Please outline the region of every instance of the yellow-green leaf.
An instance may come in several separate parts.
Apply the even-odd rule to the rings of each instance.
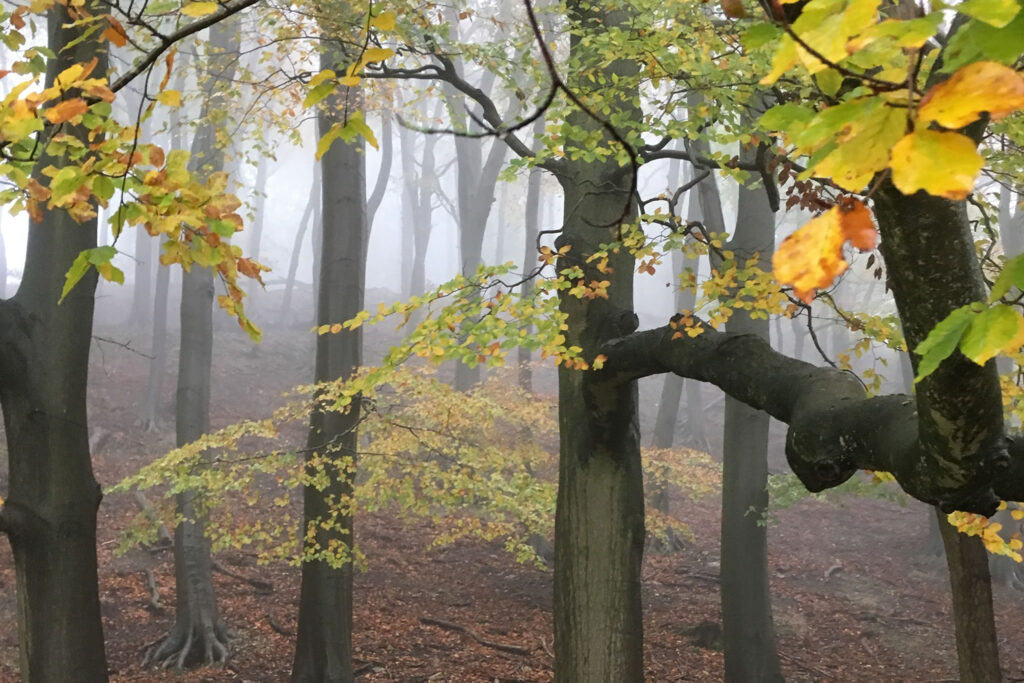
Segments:
[[[1009,67],[994,61],[984,61],[970,64],[959,69],[947,80],[931,88],[922,100],[918,110],[918,119],[924,123],[934,121],[947,128],[954,129],[960,128],[978,119],[986,111],[993,120],[997,120],[1024,107],[1024,77]]]
[[[959,133],[920,129],[902,138],[893,148],[891,158],[892,181],[903,194],[911,194],[922,189],[931,194],[955,200],[964,199],[973,189],[975,178],[985,163],[971,139]]]
[[[183,6],[181,10],[182,14],[195,18],[209,15],[217,11],[219,3],[211,1],[202,1],[198,2],[192,2]]]
[[[977,364],[982,365],[1001,351],[1014,352],[1024,343],[1024,318],[1011,307],[1001,304],[984,310],[973,317],[959,344],[961,352]]]
[[[396,14],[392,11],[385,11],[370,19],[370,26],[381,31],[390,31],[394,30],[396,23]]]
[[[1015,0],[965,0],[956,6],[956,11],[974,18],[998,28],[1002,28],[1015,18],[1021,9],[1021,5]]]
[[[156,95],[157,101],[166,106],[175,107],[181,106],[181,95],[180,91],[174,90],[164,90]]]

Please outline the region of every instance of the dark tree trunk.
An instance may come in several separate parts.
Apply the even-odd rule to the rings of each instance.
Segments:
[[[874,201],[882,237],[881,249],[909,348],[915,348],[935,325],[956,307],[988,297],[978,264],[964,202],[953,202],[919,193],[907,198],[886,182]],[[933,484],[937,494],[946,499],[946,507],[967,507],[995,503],[991,477],[1004,446],[1001,391],[994,360],[981,367],[956,352],[933,373],[919,382],[915,396],[919,419],[919,439],[933,469]],[[992,611],[988,562],[980,537],[964,537],[953,543],[946,528],[941,528],[950,571],[961,678],[970,681],[1000,680],[998,655]]]
[[[321,219],[320,211],[321,173],[321,167],[318,162],[314,167],[313,180],[305,210],[297,226],[296,234],[292,249],[280,316],[282,322],[286,324],[290,323],[292,318],[291,311],[293,295],[298,267],[306,233],[311,223],[315,225],[319,223]]]
[[[537,242],[540,220],[541,195],[543,172],[540,168],[534,167],[529,171],[525,204],[524,229],[524,252],[522,268],[525,276],[536,266],[538,251]],[[530,350],[521,346],[518,350],[518,380],[520,387],[527,391],[532,391],[532,354]],[[532,130],[534,138],[542,136],[545,126],[545,119],[541,115],[534,124]],[[524,299],[529,298],[533,290],[533,280],[527,280],[522,285],[521,294]],[[532,327],[527,333],[532,334]]]
[[[343,547],[348,554],[340,564],[322,559],[306,559],[303,564],[296,652],[291,681],[295,683],[347,683],[354,680],[352,661],[352,577],[353,519],[350,507],[353,489],[360,409],[357,397],[346,412],[313,410],[307,445],[307,462],[324,457],[333,463],[323,468],[330,482],[324,489],[308,486],[304,490],[303,531],[315,526],[315,541],[318,548]],[[324,179],[333,179],[323,185],[323,255],[317,325],[333,323],[352,318],[362,309],[365,265],[362,259],[366,230],[365,161],[362,139],[349,145],[337,141],[322,158]],[[346,332],[318,336],[316,354],[316,382],[327,382],[347,377],[361,365],[362,345],[361,327]],[[336,108],[340,112],[361,106],[357,89],[347,89],[347,100]],[[338,68],[339,55],[324,54],[321,58],[322,68]],[[318,121],[322,135],[334,121],[328,113],[320,112]],[[332,518],[332,528],[324,529],[318,522]]]
[[[7,287],[8,271],[6,247],[2,232],[0,232],[0,299],[7,298]]]
[[[175,622],[168,636],[147,655],[148,662],[177,667],[227,661],[227,630],[219,614],[212,578],[212,562],[209,545],[205,537],[202,505],[193,491],[177,496],[178,513],[183,520],[175,530],[176,604]],[[176,400],[176,442],[181,446],[196,440],[209,430],[209,413],[213,334],[212,310],[214,295],[214,276],[212,271],[194,265],[182,278],[179,360]],[[211,27],[209,42],[211,53],[208,57],[208,78],[200,125],[193,140],[190,170],[201,177],[223,170],[225,152],[217,147],[217,126],[209,120],[210,113],[225,105],[216,90],[218,80],[230,82],[240,42],[238,27],[234,22],[221,22]]]
[[[769,430],[769,415],[728,396],[725,400],[720,573],[726,682],[735,683],[783,682],[774,636],[768,576],[766,525],[762,522],[768,506],[767,479],[767,453]],[[770,209],[765,188],[741,186],[739,190],[736,230],[727,246],[740,264],[757,255],[761,269],[770,269],[775,236],[775,213]],[[751,335],[769,341],[769,319],[753,319],[746,309],[735,309],[727,324],[728,332]],[[740,157],[752,161],[754,150],[743,149]]]
[[[566,683],[643,681],[643,636],[640,575],[645,531],[636,382],[627,382],[605,391],[590,391],[586,386],[587,372],[559,368],[560,465],[556,518],[554,597],[555,680]],[[630,170],[612,159],[601,162],[568,162],[559,172],[564,191],[564,225],[557,246],[571,246],[566,264],[582,267],[586,280],[601,276],[587,257],[618,236],[618,225],[608,225],[629,206],[629,217],[636,215],[630,194]],[[625,250],[608,258],[613,270],[607,299],[582,299],[562,293],[560,307],[567,316],[566,345],[579,345],[585,358],[592,359],[604,341],[635,330],[638,320],[632,309],[633,259]],[[592,31],[602,32],[629,24],[630,10],[601,11],[589,2],[567,2],[569,22],[574,26],[569,51],[576,64],[588,64],[581,37]],[[611,116],[638,117],[641,113],[631,104],[636,92],[622,91],[613,99]],[[636,63],[615,60],[597,71],[607,80],[636,74]],[[601,126],[582,113],[574,111],[566,124],[591,131]],[[589,81],[570,66],[570,86],[583,93]]]
[[[88,439],[86,393],[96,280],[96,272],[90,271],[58,306],[66,272],[81,251],[96,246],[96,220],[77,225],[64,211],[43,211],[42,221],[30,228],[22,284],[12,299],[0,303],[0,392],[9,456],[9,495],[0,514],[0,528],[8,535],[14,556],[19,633],[21,681],[39,683],[107,680],[97,575],[96,522],[101,493],[92,471]],[[48,63],[46,83],[52,85],[57,74],[70,65],[97,57],[99,74],[106,71],[106,55],[88,38],[70,49],[64,46],[81,37],[82,27],[73,24],[65,6],[56,5],[48,13],[48,44],[57,56]],[[36,168],[63,163],[59,158],[42,158]]]

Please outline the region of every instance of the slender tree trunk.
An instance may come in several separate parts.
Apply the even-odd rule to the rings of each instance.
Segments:
[[[293,683],[347,683],[354,680],[352,665],[352,579],[353,517],[352,502],[360,409],[357,397],[346,412],[313,410],[306,452],[311,469],[316,458],[327,458],[331,464],[321,467],[329,479],[326,488],[307,486],[304,490],[304,529],[314,529],[316,547],[327,549],[337,545],[345,549],[346,556],[340,563],[323,559],[306,559],[303,564],[296,651],[292,675]],[[324,179],[332,179],[323,185],[323,234],[318,324],[328,324],[351,318],[362,308],[365,267],[362,257],[366,231],[365,164],[364,145],[361,139],[348,145],[337,141],[322,158]],[[320,335],[317,340],[315,381],[327,382],[347,377],[361,365],[362,341],[361,328],[334,335]],[[346,89],[346,102],[331,108],[335,111],[353,110],[361,106],[358,89]],[[343,62],[340,55],[326,53],[321,56],[321,68],[335,68]],[[323,135],[334,120],[322,111],[317,119]],[[324,529],[320,521],[334,519],[331,528]]]
[[[367,253],[376,215],[382,203],[390,182],[390,178],[393,161],[394,134],[391,113],[385,109],[381,115],[381,131],[379,137],[381,159],[373,189],[366,201],[366,214],[367,232],[363,244],[363,263],[367,262]]]
[[[170,267],[160,267],[157,272],[153,309],[152,336],[146,394],[142,404],[141,415],[142,425],[148,431],[157,431],[160,420],[160,403],[163,392],[168,357],[167,340],[167,316],[170,275]]]
[[[532,167],[529,172],[525,205],[523,275],[528,274],[535,266],[538,253],[537,240],[540,222],[541,196],[543,172],[540,168]],[[527,391],[532,391],[532,352],[521,345],[518,350],[518,380],[520,387]],[[542,115],[534,123],[532,130],[535,139],[543,134],[545,127],[545,120]],[[528,280],[522,284],[521,295],[525,299],[532,295],[534,281]],[[532,328],[526,332],[532,335]]]
[[[298,267],[306,233],[311,223],[315,225],[321,220],[320,213],[321,167],[318,162],[314,168],[313,179],[307,204],[303,214],[297,226],[296,234],[292,249],[280,316],[282,322],[286,324],[291,321],[291,311],[293,295]]]
[[[145,230],[137,230],[136,235],[134,253],[134,267],[133,302],[129,320],[132,325],[144,325],[149,323],[152,317],[153,295],[153,240]]]
[[[557,501],[554,594],[555,680],[563,683],[643,681],[643,635],[640,573],[645,533],[636,382],[629,382],[608,391],[586,389],[588,373],[559,367],[559,414],[560,436],[559,485]],[[563,232],[555,246],[570,246],[565,265],[580,266],[587,281],[602,276],[586,258],[619,234],[615,219],[630,205],[629,220],[636,214],[630,189],[630,168],[620,166],[614,158],[601,162],[570,161],[561,169],[560,180],[565,191]],[[639,322],[632,310],[633,258],[623,251],[608,258],[613,271],[607,299],[580,299],[563,292],[559,308],[567,316],[566,345],[579,345],[585,358],[592,358],[603,341],[633,331]],[[636,63],[616,60],[595,69],[590,66],[587,46],[581,42],[588,31],[604,32],[629,25],[630,8],[603,11],[587,1],[571,0],[567,4],[569,22],[574,26],[570,40],[570,87],[581,93],[588,87],[587,72],[611,82],[623,75],[625,83],[638,70]],[[637,117],[641,114],[632,103],[637,93],[623,90],[611,101],[610,117]],[[588,131],[601,127],[581,112],[572,113],[566,124]],[[587,68],[573,69],[572,64],[586,64]]]
[[[261,158],[258,164],[253,190],[254,202],[254,218],[250,230],[248,246],[249,250],[248,257],[258,261],[261,253],[263,232],[265,223],[265,213],[269,168],[271,160],[267,158]]]
[[[404,300],[417,293],[413,288],[414,251],[417,239],[414,224],[418,194],[417,176],[415,166],[415,152],[412,132],[403,126],[398,127],[402,181],[401,206],[402,215],[401,226],[401,293]]]
[[[720,573],[726,682],[738,683],[783,682],[774,636],[768,576],[766,526],[762,521],[768,507],[767,478],[768,415],[727,395],[725,402]],[[774,245],[775,215],[770,209],[765,188],[740,186],[736,230],[727,247],[741,264],[757,254],[761,269],[769,270]],[[727,332],[753,335],[769,341],[769,319],[753,319],[745,309],[735,309],[727,324]],[[740,158],[753,159],[755,150],[745,147]]]
[[[178,513],[183,521],[175,528],[176,608],[175,622],[167,637],[146,655],[147,662],[179,668],[199,663],[208,664],[227,661],[227,629],[219,614],[212,579],[212,561],[204,530],[203,512],[194,492],[187,492],[177,496]],[[176,439],[178,447],[193,442],[209,430],[209,413],[213,334],[212,310],[214,295],[214,276],[211,270],[194,266],[182,276],[179,360],[176,400]],[[217,92],[217,80],[230,81],[234,71],[234,58],[239,48],[239,31],[235,22],[219,22],[210,29],[207,81],[200,125],[193,140],[190,171],[202,177],[222,170],[224,166],[224,151],[218,148],[216,124],[209,120],[210,113],[225,105]]]
[[[9,455],[9,496],[0,512],[0,529],[8,534],[14,557],[19,635],[21,680],[27,683],[104,682],[107,674],[98,589],[96,542],[96,512],[102,496],[91,467],[88,439],[86,393],[96,277],[94,270],[85,275],[61,305],[57,305],[68,269],[81,250],[96,247],[96,220],[76,224],[66,212],[44,210],[41,221],[30,228],[22,283],[14,297],[0,303],[0,394]],[[47,13],[48,45],[57,56],[48,63],[46,83],[49,88],[59,72],[73,64],[99,58],[98,73],[106,71],[106,55],[91,38],[82,40],[82,26],[73,24],[66,6],[57,4]],[[37,172],[47,165],[61,165],[63,159],[43,157],[37,165]],[[76,46],[66,47],[75,39],[81,40]]]

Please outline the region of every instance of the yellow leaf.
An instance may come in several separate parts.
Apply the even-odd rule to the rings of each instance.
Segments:
[[[859,192],[869,183],[874,175],[888,166],[890,150],[901,138],[905,131],[905,112],[886,105],[877,97],[863,114],[851,121],[837,138],[838,146],[813,168],[814,175],[829,177],[842,188],[852,192]]]
[[[760,85],[770,85],[775,83],[779,78],[796,64],[798,60],[797,45],[787,34],[782,39],[779,47],[773,56],[771,72],[760,80]]]
[[[360,63],[364,64],[383,61],[389,57],[395,54],[394,50],[387,48],[368,47],[362,54],[360,58]]]
[[[396,14],[392,11],[385,11],[370,20],[370,26],[381,31],[391,31],[395,29],[396,21]]]
[[[336,75],[334,71],[330,69],[324,69],[309,79],[308,87],[312,88],[330,79],[334,79]]]
[[[978,119],[984,111],[995,121],[1024,107],[1024,77],[1011,68],[997,62],[974,62],[959,69],[947,80],[931,88],[922,100],[918,109],[918,120],[924,123],[935,121],[946,128],[958,129]]]
[[[181,10],[182,14],[195,18],[205,16],[216,12],[219,7],[218,2],[208,1],[201,1],[199,2],[192,2],[183,6]]]
[[[165,90],[157,94],[156,98],[160,103],[170,107],[177,107],[181,106],[181,95],[180,91],[174,90]]]
[[[911,194],[922,189],[931,194],[955,200],[964,199],[973,188],[975,179],[984,164],[983,158],[978,154],[975,144],[970,138],[958,133],[919,129],[903,138],[893,147],[891,155],[892,182],[903,194]]]
[[[61,102],[45,111],[46,118],[52,123],[59,124],[70,120],[85,113],[89,106],[83,98],[73,98]]]

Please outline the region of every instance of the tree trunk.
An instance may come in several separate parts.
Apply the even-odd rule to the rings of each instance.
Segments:
[[[946,521],[946,514],[936,508],[936,514],[946,556],[952,588],[953,612],[956,625],[956,642],[961,683],[994,683],[1002,680],[992,602],[991,585],[989,578],[988,553],[978,538],[962,534]]]
[[[212,579],[212,562],[209,545],[205,538],[203,513],[194,491],[177,496],[178,513],[183,520],[175,530],[176,604],[175,623],[167,637],[146,656],[148,662],[177,667],[227,661],[227,630],[219,614]],[[179,360],[176,400],[176,443],[181,446],[196,440],[209,430],[209,413],[213,334],[212,308],[214,296],[214,275],[211,270],[194,265],[182,277]],[[208,77],[200,125],[193,140],[190,171],[202,177],[223,170],[225,153],[216,145],[217,127],[209,119],[210,113],[223,106],[222,98],[216,92],[217,81],[228,82],[233,78],[235,59],[239,48],[238,26],[233,22],[219,22],[210,29]]]
[[[391,169],[393,164],[393,153],[394,139],[393,127],[390,110],[385,109],[381,114],[381,129],[379,137],[381,159],[373,189],[366,201],[365,209],[367,229],[363,245],[363,264],[367,262],[367,253],[376,215],[381,205],[390,182]]]
[[[154,302],[153,307],[152,336],[146,394],[142,404],[141,415],[142,424],[146,431],[157,431],[161,417],[160,409],[168,357],[167,340],[167,316],[170,275],[170,267],[162,267],[157,270]]]
[[[313,409],[306,452],[311,471],[322,469],[328,478],[327,488],[305,487],[303,529],[315,529],[315,545],[306,547],[306,552],[335,547],[343,548],[343,561],[307,557],[303,563],[296,652],[292,675],[293,683],[347,683],[354,680],[352,661],[352,567],[353,529],[352,501],[360,408],[358,396],[345,412]],[[323,185],[323,255],[317,325],[349,320],[363,308],[365,264],[362,259],[366,230],[365,163],[364,144],[361,138],[350,144],[335,142],[322,159],[324,179],[334,179]],[[317,340],[315,381],[328,382],[347,377],[361,365],[363,331],[359,328],[336,334],[320,335]],[[347,101],[331,111],[352,110],[361,105],[358,89],[346,89]],[[321,58],[321,68],[335,68],[344,61],[336,54],[324,53]],[[322,135],[335,120],[327,113],[321,112],[318,121]],[[316,458],[327,458],[331,465],[312,465]],[[320,521],[332,519],[332,527],[324,529]]]
[[[728,396],[725,400],[720,575],[725,663],[725,681],[736,683],[783,682],[774,636],[768,575],[766,525],[762,522],[768,506],[767,479],[767,453],[769,430],[769,415]],[[775,213],[770,209],[765,188],[741,186],[739,190],[736,230],[727,246],[740,264],[757,254],[761,269],[770,269],[775,236]],[[769,319],[753,319],[746,309],[735,309],[727,324],[728,332],[752,335],[769,341]],[[753,149],[742,149],[740,159],[753,160]]]
[[[42,220],[30,228],[22,284],[12,299],[0,303],[0,392],[9,456],[9,495],[0,513],[0,527],[9,537],[14,557],[19,634],[21,681],[39,683],[107,680],[97,575],[96,522],[101,493],[92,471],[88,440],[86,390],[97,273],[90,271],[58,306],[67,270],[81,251],[96,246],[96,220],[77,225],[66,212],[43,210]],[[98,73],[106,71],[106,57],[93,40],[86,39],[74,47],[64,47],[82,36],[82,26],[74,25],[65,6],[57,5],[48,12],[48,45],[57,56],[48,63],[46,82],[49,88],[59,72],[73,64],[99,58]],[[45,157],[36,165],[37,171],[51,164],[61,165],[62,159]]]
[[[137,230],[136,235],[134,254],[134,267],[133,302],[129,321],[131,325],[145,325],[150,322],[153,311],[152,307],[154,303],[152,282],[153,278],[153,240],[145,230]]]
[[[538,253],[537,240],[539,229],[543,170],[534,166],[529,171],[525,204],[524,229],[524,253],[522,266],[524,275],[528,274],[535,266]],[[532,352],[521,345],[518,350],[518,382],[520,387],[527,391],[532,391]],[[532,132],[535,139],[543,134],[545,127],[545,120],[542,115],[534,123]],[[521,287],[521,296],[525,299],[531,296],[533,289],[533,280],[526,280]],[[526,333],[532,335],[532,327]]]
[[[643,635],[640,574],[645,530],[636,382],[627,382],[609,391],[585,391],[585,373],[563,367],[558,368],[560,439],[559,486],[557,499],[554,592],[555,676],[556,682],[634,682],[643,680]],[[617,220],[628,205],[627,222],[636,215],[630,191],[630,168],[620,166],[614,158],[595,162],[570,161],[561,169],[565,219],[557,247],[570,246],[565,264],[582,268],[586,279],[605,279],[586,258],[619,235]],[[567,316],[566,345],[579,345],[585,358],[593,358],[602,342],[635,330],[638,320],[632,309],[633,258],[625,250],[608,258],[613,270],[607,298],[583,299],[562,292],[559,309]],[[628,25],[630,10],[601,11],[590,3],[574,0],[567,3],[569,20],[575,29],[570,40],[571,61],[588,67],[569,71],[571,88],[581,94],[590,83],[583,74],[595,72],[605,82],[636,74],[636,63],[616,60],[592,70],[587,60],[588,48],[580,41],[589,32],[616,29]],[[639,117],[641,113],[632,105],[636,92],[622,91],[612,100],[610,116]],[[570,115],[566,125],[586,130],[600,129],[600,124],[577,110]],[[607,139],[600,144],[616,145]]]
[[[920,193],[905,197],[886,180],[875,197],[875,211],[882,238],[881,249],[909,348],[915,348],[935,325],[957,307],[988,297],[978,264],[964,202],[954,202]],[[1001,392],[994,361],[979,367],[955,351],[937,370],[917,384],[915,398],[919,419],[918,438],[927,457],[921,460],[933,475],[930,494],[944,501],[947,508],[977,509],[995,504],[991,475],[1001,452],[1005,454]],[[963,537],[952,543],[944,538],[950,531],[942,529],[951,579],[962,680],[975,681],[999,680],[998,652],[992,620],[989,570],[984,549],[978,537]]]
[[[321,168],[318,162],[314,167],[313,179],[307,204],[303,214],[297,226],[296,234],[292,249],[280,316],[282,322],[286,324],[291,323],[291,308],[297,272],[305,236],[311,222],[315,225],[321,220],[320,208]]]

